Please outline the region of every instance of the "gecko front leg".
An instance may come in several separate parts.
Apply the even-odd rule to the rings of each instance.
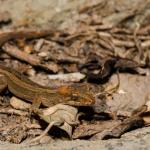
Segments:
[[[42,104],[42,97],[37,94],[34,99],[33,98],[32,104],[30,108],[30,113],[34,112],[36,114],[42,114],[42,111],[39,109],[41,104]]]
[[[0,74],[0,92],[1,92],[8,87],[7,80],[7,78],[3,75]]]

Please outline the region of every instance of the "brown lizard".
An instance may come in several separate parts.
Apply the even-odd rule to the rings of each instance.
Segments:
[[[67,104],[73,106],[89,106],[95,103],[95,99],[92,93],[86,89],[85,91],[81,90],[80,89],[79,87],[75,85],[69,86],[67,85],[56,88],[51,88],[39,85],[34,82],[30,80],[24,75],[23,75],[16,71],[10,68],[0,65],[0,74],[4,75],[4,80],[0,82],[0,90],[1,92],[4,88],[8,87],[9,91],[15,95],[15,96],[25,100],[33,103],[33,106],[38,109],[41,103],[44,106],[49,107],[60,103],[65,104]]]

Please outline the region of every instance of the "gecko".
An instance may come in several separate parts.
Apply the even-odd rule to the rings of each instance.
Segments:
[[[46,107],[50,107],[52,106],[60,103],[69,105],[74,106],[90,106],[95,103],[95,99],[93,94],[89,90],[88,88],[85,88],[85,90],[80,90],[79,86],[73,85],[65,85],[55,88],[46,87],[38,84],[34,82],[29,79],[24,75],[11,68],[5,66],[0,64],[0,74],[3,75],[3,82],[1,79],[0,86],[0,92],[6,88],[15,96],[20,98],[26,101],[30,102],[37,108],[39,108],[41,104]]]

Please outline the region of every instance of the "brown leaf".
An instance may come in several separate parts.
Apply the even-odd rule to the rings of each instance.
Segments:
[[[133,129],[134,129],[144,126],[144,119],[143,121],[142,117],[137,116],[133,116],[133,117],[126,119],[121,123],[117,126],[115,127],[110,131],[105,134],[105,135],[102,139],[106,139],[114,137],[117,138],[119,137],[124,133]],[[99,135],[97,134],[95,138],[98,139],[99,139]],[[101,135],[100,138],[101,139]]]
[[[98,98],[100,99],[96,99],[95,107],[97,107],[97,109],[102,107],[101,105],[105,106],[106,109],[102,109],[101,113],[102,112],[110,113],[110,116],[116,114],[116,116],[118,116],[131,117],[134,112],[138,109],[139,109],[145,105],[147,101],[149,101],[150,90],[149,85],[150,81],[150,77],[149,76],[145,76],[126,74],[121,74],[120,72],[119,76],[120,80],[120,84],[119,88],[116,93],[111,93],[111,95],[102,98],[101,100],[102,97]],[[105,86],[108,89],[110,89],[116,85],[118,79],[117,79],[116,75],[113,75],[110,80]]]
[[[116,126],[120,123],[120,121],[110,120],[106,121],[99,121],[98,123],[98,121],[93,124],[94,123],[88,124],[84,124],[80,125],[74,130],[73,135],[73,139],[82,138],[90,137],[98,133],[104,132],[102,133],[104,133],[115,127]],[[102,135],[104,136],[106,134]]]
[[[48,108],[44,110],[42,110],[42,114],[39,114],[39,115],[41,118],[42,119],[48,123],[53,123],[54,126],[57,126],[68,133],[69,137],[73,136],[72,135],[72,125],[76,125],[78,122],[77,113],[77,109],[73,107],[67,105],[59,104],[57,105],[56,105],[52,107]]]

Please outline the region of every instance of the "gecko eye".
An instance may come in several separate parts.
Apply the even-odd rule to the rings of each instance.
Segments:
[[[76,94],[72,94],[72,100],[77,100],[78,99],[78,95]]]

